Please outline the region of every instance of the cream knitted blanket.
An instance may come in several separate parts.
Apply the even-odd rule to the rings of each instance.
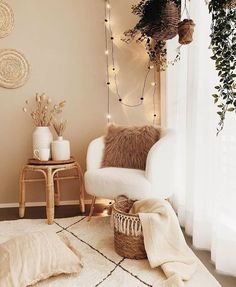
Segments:
[[[179,224],[178,220],[174,211],[170,204],[166,200],[149,199],[145,200],[136,201],[129,213],[139,213],[143,231],[145,248],[150,265],[153,268],[161,266],[161,267],[167,278],[165,282],[161,284],[153,285],[156,287],[181,287],[185,285],[184,281],[190,279],[196,269],[197,263],[191,251],[186,243]]]

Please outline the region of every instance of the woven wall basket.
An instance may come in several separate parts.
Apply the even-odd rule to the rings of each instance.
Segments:
[[[12,8],[6,3],[0,0],[0,38],[6,37],[12,30],[14,26],[14,14]]]
[[[115,250],[120,256],[132,259],[143,259],[147,257],[144,245],[142,228],[140,220],[138,214],[129,214],[128,212],[133,205],[134,201],[128,199],[126,200],[119,201],[113,204],[113,210],[112,215],[113,213],[114,227],[114,244]]]
[[[152,37],[154,40],[159,41],[171,39],[177,35],[178,33],[178,24],[180,20],[180,10],[173,1],[168,1],[164,9],[162,16],[163,24],[155,26],[155,24],[152,29],[153,30]]]
[[[9,88],[17,88],[25,84],[29,76],[29,65],[24,55],[17,51],[13,49],[1,49],[0,52],[0,87]]]

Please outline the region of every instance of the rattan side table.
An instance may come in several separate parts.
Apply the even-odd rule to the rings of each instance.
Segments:
[[[34,159],[29,159],[28,164],[24,165],[21,171],[19,185],[20,183],[19,192],[19,216],[20,218],[24,217],[25,209],[25,203],[26,183],[29,182],[45,181],[46,185],[45,191],[46,193],[46,212],[48,224],[52,224],[54,220],[54,201],[57,206],[60,204],[60,188],[59,184],[60,180],[71,179],[79,179],[79,193],[80,209],[83,214],[85,212],[84,195],[85,190],[84,185],[84,179],[82,170],[79,164],[75,159],[71,158],[70,160],[57,162],[55,161],[50,161],[44,162]],[[44,177],[43,179],[33,178],[27,178],[27,173],[30,172],[38,172],[42,173]],[[75,170],[77,174],[66,176],[62,176],[61,172],[66,170]]]

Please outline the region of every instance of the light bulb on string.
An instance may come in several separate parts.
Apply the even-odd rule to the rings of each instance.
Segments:
[[[153,124],[155,127],[156,123],[158,117],[157,114],[153,114]]]
[[[108,18],[105,18],[104,22],[104,26],[106,30],[109,30],[109,27],[110,23],[108,22],[110,22]]]
[[[107,114],[106,117],[109,121],[111,119],[111,115],[109,114]]]
[[[152,65],[149,66],[151,70],[152,69],[155,67]]]
[[[107,9],[110,9],[111,7],[111,6],[108,2],[106,5]]]
[[[105,50],[105,55],[108,55],[109,53],[109,51],[107,50]]]
[[[109,74],[118,74],[118,73],[120,70],[118,65],[113,66],[113,64],[111,64],[110,66],[109,64],[108,70]],[[109,50],[109,56],[111,54]]]
[[[107,210],[109,209],[105,208],[104,209],[102,213],[102,216],[107,216],[109,211]]]
[[[155,82],[151,82],[151,86],[155,86],[157,84]]]

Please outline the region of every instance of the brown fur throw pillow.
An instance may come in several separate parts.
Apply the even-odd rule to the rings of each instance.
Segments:
[[[159,140],[160,136],[160,130],[152,126],[134,127],[124,127],[120,126],[110,125],[108,128],[107,134],[105,137],[105,147],[103,160],[102,167],[118,167],[140,169],[145,170],[147,154],[153,145],[155,143]]]

